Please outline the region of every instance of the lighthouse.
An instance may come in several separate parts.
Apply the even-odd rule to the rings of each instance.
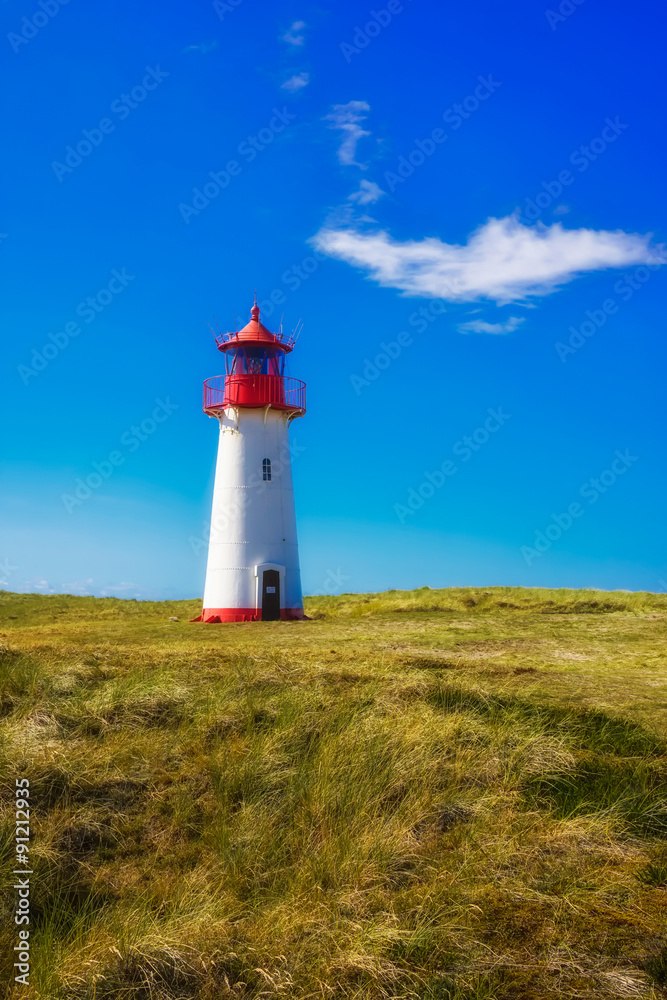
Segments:
[[[202,615],[194,620],[210,623],[301,619],[303,615],[289,431],[292,421],[305,413],[305,383],[284,375],[286,357],[293,349],[295,336],[270,332],[260,321],[260,310],[255,299],[250,321],[240,330],[216,335],[216,343],[225,360],[225,373],[205,380],[203,411],[219,422],[219,440],[212,509],[211,528]]]

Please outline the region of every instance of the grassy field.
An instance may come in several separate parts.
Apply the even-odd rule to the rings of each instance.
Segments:
[[[667,996],[667,744],[666,595],[500,588],[424,590],[310,599],[305,623],[192,625],[199,601],[157,603],[59,596],[0,594],[0,782],[3,866],[0,977],[5,998],[69,1000],[209,1000],[258,997],[441,1000],[548,1000],[552,998],[655,998]],[[14,985],[14,784],[25,775],[31,786],[31,985]]]

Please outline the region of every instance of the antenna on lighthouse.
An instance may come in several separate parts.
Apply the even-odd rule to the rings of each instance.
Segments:
[[[292,333],[292,343],[296,344],[301,333],[303,328],[303,324],[301,319],[299,319]]]
[[[217,346],[222,338],[222,333],[216,318],[214,315],[213,319],[216,327],[218,331],[218,337],[210,323],[208,323],[209,328]]]

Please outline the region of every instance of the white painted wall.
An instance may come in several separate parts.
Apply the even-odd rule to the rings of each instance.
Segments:
[[[273,409],[228,408],[219,416],[220,432],[212,510],[211,530],[203,608],[257,608],[257,565],[269,563],[285,568],[281,578],[281,608],[302,609],[302,601],[289,437],[289,412]],[[262,463],[265,458],[271,459],[272,477],[270,483],[262,480]]]

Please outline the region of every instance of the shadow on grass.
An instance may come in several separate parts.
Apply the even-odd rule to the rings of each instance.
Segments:
[[[656,956],[648,961],[645,966],[646,971],[657,984],[662,987],[667,987],[667,946]]]
[[[576,767],[553,773],[544,773],[528,778],[522,785],[525,800],[531,808],[549,808],[557,819],[601,813],[616,815],[631,833],[648,837],[667,837],[667,772],[663,762],[664,742],[634,722],[613,717],[600,710],[590,710],[541,705],[510,696],[486,695],[456,687],[441,685],[427,696],[430,703],[445,712],[471,712],[491,723],[507,725],[529,722],[531,726],[546,735],[567,738],[574,752],[583,756]]]
[[[647,762],[603,760],[592,758],[581,763],[572,771],[531,778],[524,786],[525,795],[531,806],[549,807],[557,818],[562,819],[594,813],[609,812],[619,814],[630,832],[643,836],[667,837],[667,775]]]
[[[428,702],[437,708],[447,712],[465,711],[474,713],[491,722],[516,719],[521,722],[528,722],[538,730],[546,734],[573,738],[580,747],[595,753],[604,753],[622,756],[659,756],[665,753],[665,742],[637,724],[627,720],[616,718],[600,710],[571,708],[559,706],[550,706],[528,701],[518,697],[478,693],[455,686],[443,685],[438,686],[427,695]]]
[[[243,949],[237,944],[240,954],[231,950],[224,952],[218,949],[205,957],[190,947],[154,946],[147,948],[127,948],[99,972],[94,981],[71,988],[58,1000],[160,1000],[218,1000],[226,997],[255,998],[283,995],[279,990],[267,990],[267,975],[256,966],[258,956],[254,954],[243,955]]]

